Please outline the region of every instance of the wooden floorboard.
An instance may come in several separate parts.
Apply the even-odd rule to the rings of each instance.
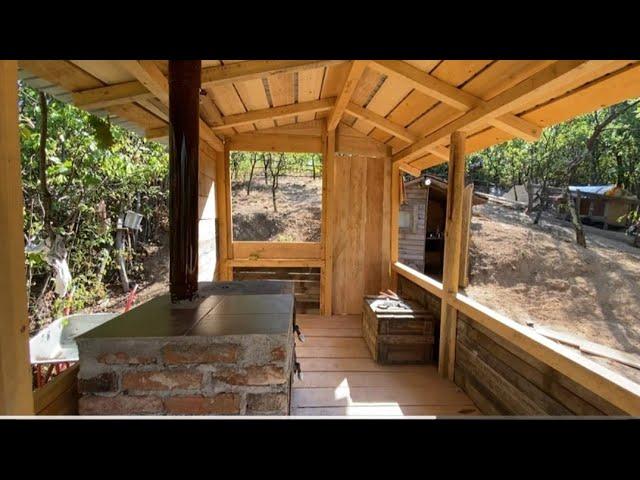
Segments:
[[[292,414],[303,416],[434,416],[479,415],[479,411],[465,393],[453,383],[439,376],[435,365],[380,365],[373,361],[361,334],[360,315],[324,317],[317,315],[297,315],[297,321],[306,337],[305,342],[297,341],[296,350],[303,372],[303,380],[296,379],[293,385],[292,400]]]

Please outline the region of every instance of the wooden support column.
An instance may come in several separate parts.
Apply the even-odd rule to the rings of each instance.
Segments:
[[[321,314],[328,316],[332,314],[333,259],[333,253],[334,245],[333,240],[334,218],[334,191],[335,179],[334,175],[335,167],[335,130],[328,131],[326,121],[323,126],[323,175],[322,222],[322,242],[321,249],[322,253],[323,265],[321,276],[321,293],[320,306]]]
[[[391,265],[395,264],[398,260],[399,256],[399,229],[398,229],[400,201],[400,182],[402,181],[399,166],[397,163],[391,165],[391,189],[390,187],[391,197],[390,226],[390,255]],[[396,272],[392,270],[391,281],[391,290],[396,291],[398,287],[398,276]]]
[[[170,290],[172,301],[187,300],[192,299],[197,293],[198,253],[198,174],[199,152],[199,95],[201,72],[201,61],[176,61],[170,60],[169,65],[169,115],[170,203]]]
[[[225,144],[225,150],[222,155],[216,156],[216,182],[215,186],[216,192],[216,201],[217,235],[219,243],[216,279],[219,281],[224,281],[229,280],[228,275],[228,262],[232,248],[228,240],[228,233],[231,226],[231,222],[227,215],[227,198],[229,194],[228,171],[228,165],[227,161],[228,153],[228,146]]]
[[[0,61],[0,273],[0,303],[1,307],[0,320],[0,415],[33,415],[33,401],[31,372],[29,356],[29,324],[27,311],[26,280],[23,231],[23,199],[21,181],[21,167],[18,125],[17,84],[17,61]]]
[[[444,246],[443,289],[443,296],[441,308],[440,339],[439,348],[439,374],[453,381],[454,375],[457,319],[457,310],[448,302],[458,292],[460,269],[462,220],[462,215],[464,191],[465,162],[465,135],[458,131],[451,134],[448,179],[446,220]]]

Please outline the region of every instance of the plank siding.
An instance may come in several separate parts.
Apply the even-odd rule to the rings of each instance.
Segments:
[[[625,415],[625,413],[602,398],[487,329],[459,311],[457,325],[455,371],[454,382],[463,389],[482,413],[488,415],[551,415],[555,416],[576,415],[582,416]],[[402,276],[399,280],[398,293],[402,296],[419,302],[439,317],[439,307],[441,300]]]
[[[379,159],[354,155],[336,157],[336,183],[334,187],[334,215],[335,219],[333,245],[333,311],[337,314],[361,314],[363,295],[376,294],[381,290],[382,268],[383,219],[380,213],[383,209],[384,174],[385,164]]]

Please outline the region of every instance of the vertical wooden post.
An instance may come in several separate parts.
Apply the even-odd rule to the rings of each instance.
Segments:
[[[391,201],[390,224],[390,262],[393,266],[398,260],[399,256],[399,245],[398,230],[400,199],[400,183],[401,179],[399,165],[393,164],[391,170]],[[393,291],[396,291],[398,287],[398,282],[397,273],[392,270],[391,281],[391,287]]]
[[[324,264],[321,275],[321,302],[320,309],[322,315],[328,316],[332,315],[333,258],[334,198],[333,192],[335,179],[334,174],[335,168],[335,130],[327,131],[326,119],[323,126],[323,186],[322,190],[323,194],[322,203],[322,246],[321,248]]]
[[[457,320],[457,311],[447,301],[458,292],[460,270],[462,217],[464,190],[465,162],[465,135],[460,132],[455,132],[451,135],[450,148],[450,155],[448,175],[447,204],[444,246],[443,289],[443,296],[441,308],[440,340],[439,347],[439,374],[453,381],[454,375]]]
[[[391,192],[392,158],[384,158],[383,198],[382,213],[382,241],[381,264],[381,289],[384,291],[391,288],[391,276],[392,274],[391,261]]]
[[[17,84],[17,61],[0,61],[0,273],[0,415],[33,415],[33,401],[31,371],[29,356],[29,324],[27,311],[26,280],[23,231],[23,199],[21,181],[21,167],[18,125]]]
[[[225,151],[216,155],[215,170],[216,168],[216,180],[215,184],[216,194],[216,202],[217,234],[219,242],[218,263],[216,267],[217,274],[215,278],[219,281],[223,281],[227,280],[227,261],[229,257],[228,230],[230,227],[229,219],[227,219],[227,209],[226,205],[228,188],[226,183],[227,177],[225,170],[227,164],[226,160],[228,147],[225,147]]]
[[[199,112],[201,68],[201,61],[177,61],[169,60],[169,67],[169,146],[170,172],[170,293],[173,301],[192,299],[197,293],[198,253],[198,174],[199,152]]]

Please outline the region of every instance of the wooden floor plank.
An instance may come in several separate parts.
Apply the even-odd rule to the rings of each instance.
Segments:
[[[309,328],[323,328],[327,329],[340,328],[361,328],[361,318],[357,315],[350,315],[326,317],[315,315],[305,315],[301,314],[296,316],[296,322],[304,332],[304,329]]]
[[[355,404],[366,405],[392,406],[397,405],[450,405],[461,406],[470,404],[469,398],[459,389],[436,389],[420,387],[346,387],[342,388],[303,388],[293,389],[292,396],[292,407],[330,407],[351,405]]]
[[[306,358],[300,359],[301,366],[303,373],[315,371],[326,372],[374,372],[378,371],[393,372],[423,371],[428,368],[434,368],[429,366],[411,365],[380,365],[375,362],[369,357],[367,358]]]
[[[370,353],[367,347],[364,344],[358,347],[311,347],[296,345],[296,355],[300,358],[370,358]]]
[[[366,344],[362,337],[306,337],[304,343],[296,339],[296,349],[306,347],[340,347],[357,349],[366,348]]]
[[[301,331],[307,337],[346,337],[361,338],[362,336],[360,327],[356,328],[306,328]]]
[[[353,406],[327,407],[296,407],[292,409],[292,415],[299,416],[352,416],[385,417],[420,416],[458,416],[462,415],[471,416],[480,416],[481,414],[473,404],[458,406],[440,405],[398,406]]]
[[[329,372],[325,371],[317,372],[304,372],[304,377],[302,381],[296,381],[293,386],[295,388],[326,388],[330,387],[335,388],[345,384],[351,387],[392,387],[415,386],[433,388],[434,384],[439,388],[447,388],[456,389],[455,385],[442,378],[437,375],[433,375],[431,371],[412,372],[408,372],[401,370],[393,372],[384,371],[372,372]]]
[[[323,317],[319,315],[303,314],[295,318],[306,338],[305,342],[296,341],[296,353],[302,368],[303,380],[296,379],[292,386],[292,414],[304,416],[363,416],[372,417],[480,415],[480,413],[466,394],[453,383],[440,377],[436,365],[379,365],[374,361],[362,337],[360,315]]]

